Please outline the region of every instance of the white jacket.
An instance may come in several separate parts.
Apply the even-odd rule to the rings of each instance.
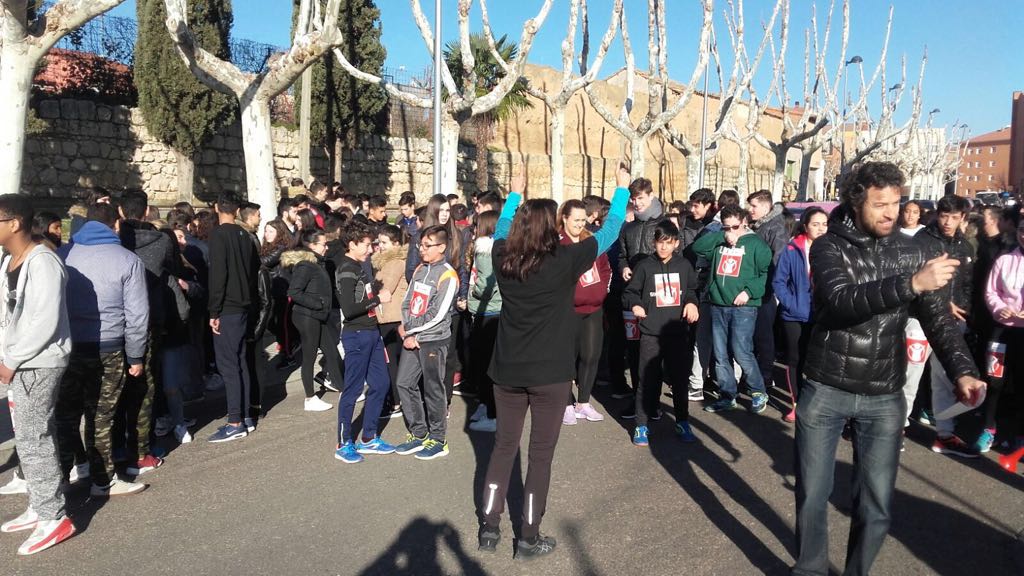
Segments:
[[[39,244],[28,255],[22,265],[17,284],[13,289],[8,284],[7,270],[12,258],[6,254],[0,264],[0,332],[0,349],[3,364],[11,369],[58,368],[67,367],[71,346],[70,326],[66,306],[66,291],[67,275],[61,259],[46,246]]]

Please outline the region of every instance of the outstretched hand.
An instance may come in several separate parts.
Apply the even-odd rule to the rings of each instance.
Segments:
[[[625,162],[620,162],[616,177],[616,185],[620,188],[628,188],[632,181],[632,178],[629,170]]]
[[[511,182],[511,192],[517,192],[525,197],[526,179],[522,163],[518,163],[513,174]]]

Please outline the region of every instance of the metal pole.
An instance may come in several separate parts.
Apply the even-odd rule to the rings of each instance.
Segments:
[[[706,143],[707,111],[708,89],[709,76],[708,71],[708,64],[706,64],[704,74],[703,100],[702,109],[701,135],[700,152],[700,158],[698,188],[704,188],[706,153]],[[722,95],[720,93],[720,105],[722,105],[721,101]],[[711,41],[709,36],[709,46]]]
[[[434,156],[433,161],[433,194],[442,194],[442,180],[441,176],[442,157],[442,144],[441,115],[442,101],[441,84],[442,49],[441,45],[442,25],[441,21],[442,15],[441,6],[442,0],[435,0],[435,18],[433,87],[434,91],[433,110],[433,136],[434,140],[433,147]]]

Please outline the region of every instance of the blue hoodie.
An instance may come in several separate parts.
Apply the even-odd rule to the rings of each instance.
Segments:
[[[807,256],[807,239],[806,235],[800,235],[790,241],[782,252],[777,263],[772,283],[772,287],[779,302],[779,309],[782,320],[794,322],[810,322],[812,317],[812,291]]]
[[[96,221],[87,221],[72,237],[72,242],[60,248],[57,254],[64,260],[68,275],[67,292],[71,296],[67,302],[73,350],[106,353],[124,350],[128,364],[142,364],[145,355],[149,322],[149,304],[146,286],[146,272],[142,260],[132,252],[121,246],[119,237],[108,226]]]

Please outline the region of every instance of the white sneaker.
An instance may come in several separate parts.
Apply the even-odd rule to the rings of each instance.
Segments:
[[[108,486],[102,486],[92,485],[90,493],[92,497],[106,497],[135,494],[145,490],[149,485],[138,482],[128,482],[115,477]]]
[[[9,483],[1,487],[0,488],[0,495],[27,494],[27,481],[21,477],[15,472],[12,476],[12,478]]]
[[[469,424],[469,429],[473,431],[485,432],[489,432],[493,433],[496,432],[496,419],[487,418],[485,410],[485,415],[481,418]]]
[[[32,529],[36,527],[39,519],[38,515],[32,508],[28,508],[27,510],[17,517],[0,525],[0,532],[9,533]]]
[[[86,462],[77,465],[72,468],[69,474],[69,483],[73,484],[90,477],[90,464]]]
[[[31,535],[18,549],[17,554],[22,555],[31,555],[51,547],[71,537],[77,531],[69,518],[65,516],[57,520],[39,522]]]
[[[482,418],[486,418],[487,408],[484,404],[481,403],[470,417],[470,422],[475,422],[482,419]]]
[[[304,411],[317,412],[326,411],[331,409],[332,405],[315,396],[304,399]]]
[[[174,429],[174,434],[176,439],[178,440],[179,444],[184,444],[192,442],[193,438],[186,425],[177,425]]]

